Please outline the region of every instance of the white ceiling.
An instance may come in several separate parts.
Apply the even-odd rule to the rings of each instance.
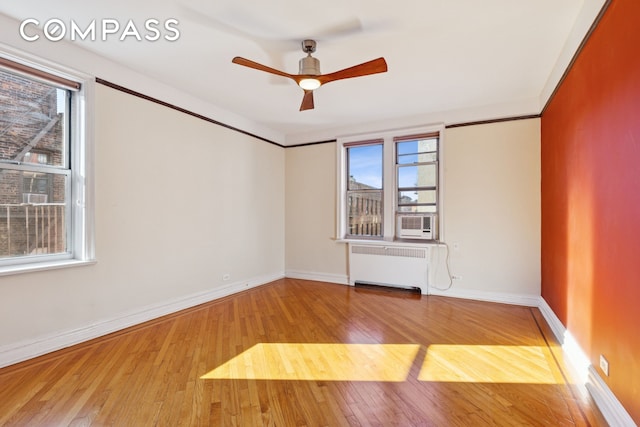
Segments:
[[[323,2],[239,0],[112,0],[105,2],[78,0],[22,0],[0,2],[0,12],[17,20],[36,17],[41,23],[55,17],[70,25],[72,20],[83,28],[92,20],[117,19],[123,27],[131,19],[142,35],[148,34],[143,26],[147,19],[177,19],[180,36],[177,41],[137,41],[130,37],[123,42],[113,35],[106,41],[78,41],[74,43],[159,81],[283,135],[281,143],[291,144],[316,141],[355,131],[439,122],[449,124],[539,113],[604,2],[600,0],[380,0],[327,0]],[[317,39],[318,47],[314,56],[320,59],[323,74],[383,56],[389,65],[387,73],[333,82],[315,91],[315,110],[298,112],[303,92],[293,81],[232,64],[233,56],[241,56],[293,74],[297,73],[298,60],[304,56],[299,43],[306,38]]]

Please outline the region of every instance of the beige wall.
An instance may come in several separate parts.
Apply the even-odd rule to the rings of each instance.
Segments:
[[[285,262],[287,277],[315,278],[340,283],[347,283],[347,252],[346,245],[335,242],[336,226],[336,143],[327,143],[286,149],[286,192],[285,196],[286,238]]]
[[[446,242],[451,246],[450,260],[451,272],[461,277],[446,294],[450,295],[494,299],[509,294],[536,297],[540,295],[540,125],[539,118],[449,129],[444,134],[444,230]],[[346,279],[347,269],[346,245],[331,241],[335,233],[336,173],[336,144],[330,143],[286,149],[286,271],[300,277]],[[446,272],[446,251],[442,248],[432,251],[431,285],[445,287],[449,281]]]
[[[92,327],[126,314],[135,313],[233,285],[255,283],[284,275],[284,186],[285,154],[284,149],[150,102],[98,84],[96,88],[95,124],[96,136],[96,241],[97,265],[0,277],[0,357],[19,345],[83,330],[90,335]],[[223,274],[230,274],[230,280],[222,281]]]
[[[463,278],[454,282],[453,290],[520,294],[540,296],[540,119],[530,119],[448,129],[445,134],[445,238],[451,249],[450,263],[452,273]]]

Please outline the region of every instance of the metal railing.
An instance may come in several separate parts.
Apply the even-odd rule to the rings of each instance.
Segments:
[[[16,256],[62,253],[66,251],[66,220],[65,213],[66,205],[62,203],[23,203],[19,204],[0,204],[0,258]]]
[[[382,190],[374,190],[372,191],[366,191],[348,192],[347,196],[348,216],[348,227],[347,234],[350,236],[373,236],[382,237]]]

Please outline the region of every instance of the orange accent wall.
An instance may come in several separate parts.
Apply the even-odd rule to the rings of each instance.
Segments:
[[[640,0],[613,0],[542,116],[541,122],[542,202],[542,296],[582,347],[604,380],[635,421],[640,426]],[[608,358],[610,375],[606,377],[599,369],[599,354]]]

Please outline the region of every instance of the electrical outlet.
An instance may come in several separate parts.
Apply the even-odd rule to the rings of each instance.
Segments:
[[[225,273],[227,274],[223,274],[222,279],[223,281],[227,281],[230,280],[231,277],[229,273]]]
[[[600,355],[600,367],[603,372],[606,376],[609,376],[609,364],[607,360],[604,356],[605,355]]]

